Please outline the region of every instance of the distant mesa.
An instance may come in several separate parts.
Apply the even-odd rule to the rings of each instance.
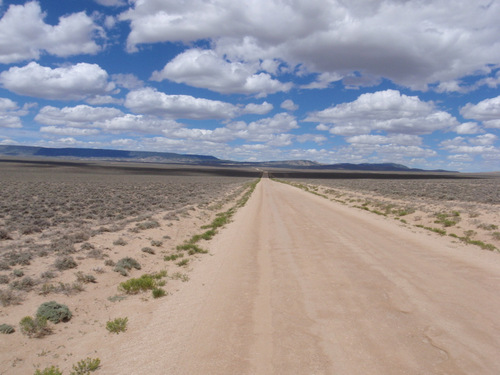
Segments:
[[[457,172],[442,170],[426,170],[410,168],[401,164],[389,163],[382,163],[374,164],[370,163],[354,164],[347,163],[331,164],[322,164],[307,160],[295,160],[252,162],[242,162],[219,159],[213,156],[190,154],[183,154],[160,152],[134,151],[82,148],[50,148],[30,146],[6,145],[0,145],[0,155],[14,157],[55,158],[74,160],[119,161],[154,163],[199,165],[201,166],[274,168],[281,168],[313,170],[375,171],[394,172]]]

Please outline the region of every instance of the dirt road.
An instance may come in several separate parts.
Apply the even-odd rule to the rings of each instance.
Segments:
[[[427,374],[500,374],[500,255],[453,243],[448,239],[403,227],[393,221],[337,204],[286,185],[263,179],[247,204],[211,243],[211,255],[195,265],[189,282],[167,299],[136,328],[130,342],[114,354],[115,373],[160,374]]]

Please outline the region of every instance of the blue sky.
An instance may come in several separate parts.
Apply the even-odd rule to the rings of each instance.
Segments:
[[[87,147],[203,154],[234,160],[311,160],[323,163],[367,163],[393,162],[424,169],[446,169],[475,172],[500,171],[500,1],[438,0],[431,1],[371,0],[261,0],[245,1],[223,0],[80,0],[0,1],[0,144],[38,145],[48,147]]]

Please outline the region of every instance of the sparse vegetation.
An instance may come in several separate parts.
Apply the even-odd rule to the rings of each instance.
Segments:
[[[34,375],[63,375],[63,374],[59,368],[55,366],[51,366],[42,370],[38,369],[35,371]]]
[[[15,277],[20,277],[24,276],[24,271],[19,269],[14,269],[12,273]]]
[[[66,322],[70,320],[72,316],[72,313],[66,305],[60,304],[54,301],[49,301],[51,302],[46,302],[40,305],[37,311],[37,317],[42,317],[56,324],[62,322]]]
[[[126,317],[124,318],[115,318],[114,320],[106,322],[106,328],[108,331],[112,333],[116,333],[125,332],[127,328],[128,318]]]
[[[204,254],[208,252],[207,250],[203,249],[197,245],[193,243],[184,243],[186,244],[179,245],[175,248],[179,251],[187,251],[189,255],[200,254]]]
[[[119,273],[124,276],[128,276],[128,271],[135,269],[139,270],[141,269],[141,265],[135,259],[128,257],[120,259],[115,266],[114,271]]]
[[[434,222],[434,223],[443,225],[445,227],[450,227],[456,225],[460,220],[460,214],[458,211],[454,211],[450,213],[448,213],[442,212],[435,215],[437,219]]]
[[[175,264],[180,267],[186,266],[189,262],[189,259],[184,259],[180,261]]]
[[[133,278],[119,284],[119,289],[127,294],[136,294],[143,291],[152,290],[157,287],[162,286],[161,279],[167,275],[165,270],[159,273],[151,274],[145,274],[138,278]]]
[[[67,255],[65,256],[61,256],[57,258],[54,264],[55,268],[60,271],[76,268],[78,265],[72,256]]]
[[[494,224],[488,224],[482,223],[477,226],[477,228],[485,230],[490,231],[498,229],[498,226]]]
[[[56,277],[56,274],[54,272],[50,271],[46,271],[44,272],[39,276],[43,279],[52,279]]]
[[[179,272],[174,272],[176,273],[172,274],[171,279],[176,280],[182,280],[180,281],[185,282],[189,281],[189,276],[186,274],[181,273]]]
[[[152,292],[153,298],[160,298],[166,295],[166,291],[164,289],[160,288],[153,288]]]
[[[90,375],[90,373],[96,371],[100,366],[100,362],[101,362],[99,358],[95,358],[93,359],[89,357],[85,359],[78,362],[76,363],[78,364],[73,365],[72,370],[69,375]]]
[[[39,290],[39,295],[47,295],[51,293],[61,293],[69,296],[83,291],[84,289],[83,285],[79,282],[69,283],[57,282],[59,283],[46,283],[42,284]]]
[[[40,338],[52,333],[52,329],[48,325],[46,317],[40,316],[35,316],[34,318],[30,316],[25,316],[27,317],[22,318],[19,324],[21,332],[31,338]]]
[[[157,247],[161,247],[163,244],[163,242],[159,240],[151,240],[151,246]]]
[[[178,253],[176,254],[172,254],[164,257],[164,260],[167,261],[174,261],[179,258],[184,257],[184,254],[182,253]]]
[[[156,228],[160,227],[160,225],[157,221],[153,220],[148,220],[150,221],[141,222],[136,224],[136,228],[137,228],[140,230],[144,230]]]
[[[15,332],[15,330],[13,326],[6,324],[0,324],[0,333],[5,334],[11,334]]]
[[[155,254],[155,250],[149,247],[143,247],[141,250],[142,252],[153,255]]]
[[[27,276],[19,280],[15,280],[10,284],[10,288],[22,291],[29,291],[33,289],[38,283],[38,281],[28,276]]]
[[[126,241],[122,238],[121,237],[119,238],[113,242],[113,245],[118,246],[123,246],[127,245],[127,241]]]
[[[75,275],[77,279],[77,282],[86,284],[87,283],[95,283],[97,282],[96,277],[90,274],[84,274],[84,273],[80,271],[75,274]]]
[[[9,289],[5,290],[0,290],[0,304],[5,307],[9,306],[10,305],[16,305],[21,303],[23,299],[19,293]]]

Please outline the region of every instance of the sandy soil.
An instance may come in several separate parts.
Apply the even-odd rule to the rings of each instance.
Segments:
[[[394,220],[340,204],[264,178],[245,207],[239,210],[232,223],[210,242],[210,253],[190,263],[189,282],[169,280],[170,296],[155,300],[140,294],[112,304],[106,298],[116,291],[116,285],[104,279],[77,296],[54,299],[71,307],[76,314],[69,323],[57,325],[55,334],[42,339],[29,339],[19,333],[0,336],[0,374],[31,374],[36,366],[57,365],[68,374],[72,364],[85,357],[100,357],[102,366],[98,374],[456,374],[500,374],[498,351],[500,344],[500,300],[497,295],[500,276],[500,256],[421,229],[405,226]],[[39,296],[32,301],[2,311],[2,320],[11,324],[17,323],[20,313],[31,314],[45,297]],[[104,328],[107,319],[129,316],[129,330],[118,335],[109,333]],[[138,275],[161,267],[157,259],[140,271],[133,271]]]

